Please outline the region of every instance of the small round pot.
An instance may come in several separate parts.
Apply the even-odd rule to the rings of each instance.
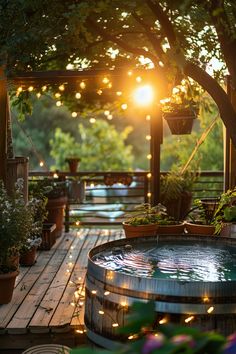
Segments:
[[[20,256],[20,265],[25,266],[33,266],[35,264],[36,260],[36,247],[32,247],[32,248]]]
[[[158,225],[154,224],[143,225],[135,226],[128,224],[124,222],[122,225],[123,225],[123,230],[124,228],[126,238],[139,237],[151,236],[155,236],[157,233]]]
[[[10,302],[12,298],[13,294],[14,287],[15,283],[15,280],[19,272],[17,269],[16,271],[2,274],[0,274],[0,290],[1,288],[0,295],[0,304],[6,304]],[[4,291],[2,290],[3,288],[4,290]]]
[[[210,235],[214,235],[215,230],[215,226],[211,225],[206,225],[194,223],[187,223],[185,224],[185,228],[187,232],[187,233],[192,234],[197,234],[209,236]]]
[[[157,232],[157,234],[183,234],[184,232],[185,224],[181,223],[177,224],[169,225],[158,225]]]

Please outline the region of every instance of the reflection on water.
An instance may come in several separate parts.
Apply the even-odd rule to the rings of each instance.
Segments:
[[[171,243],[169,242],[165,244],[161,243],[157,246],[151,243],[144,247],[136,246],[130,251],[123,247],[119,249],[115,249],[97,254],[93,259],[95,263],[107,269],[141,277],[149,277],[171,279],[199,281],[227,281],[236,280],[236,247],[220,245],[214,245],[207,243],[193,243],[185,242]]]

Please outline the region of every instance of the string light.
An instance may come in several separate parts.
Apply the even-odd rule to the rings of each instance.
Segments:
[[[77,225],[75,226],[79,226],[80,225],[80,221],[78,219],[75,224]]]
[[[146,115],[146,120],[149,121],[150,121],[151,117],[150,115]]]
[[[194,318],[194,316],[190,316],[185,319],[185,323],[187,323],[191,322]]]
[[[86,85],[84,81],[83,80],[80,84],[80,88],[83,89],[85,89]]]
[[[113,119],[113,115],[111,114],[110,113],[107,117],[108,120],[112,120]]]
[[[56,173],[54,173],[53,176],[53,178],[58,178],[58,174]]]
[[[104,294],[106,296],[107,296],[111,293],[109,291],[105,291]]]
[[[159,324],[164,324],[168,322],[167,318],[164,317],[163,319],[159,320]]]
[[[142,80],[143,79],[139,76],[137,77],[136,78],[136,82],[140,83]]]
[[[85,332],[82,330],[75,330],[75,332],[79,334],[83,334]]]
[[[146,135],[146,140],[150,141],[151,139],[151,135]]]
[[[120,325],[118,323],[114,323],[113,322],[112,327],[118,327]]]
[[[150,155],[149,153],[147,156],[147,160],[148,158],[150,160],[152,157],[151,153]]]
[[[112,88],[112,83],[109,83],[108,86],[109,89]]]
[[[73,118],[76,118],[78,114],[76,113],[78,112],[72,112],[71,115]]]
[[[122,92],[121,91],[117,91],[116,94],[117,96],[121,96],[122,94]]]
[[[44,166],[44,162],[42,161],[41,160],[39,164],[41,168],[42,167]]]
[[[39,92],[36,94],[37,98],[40,98],[41,97],[41,93]]]
[[[104,311],[100,310],[97,312],[101,315],[104,315]]]
[[[96,187],[95,186],[94,183],[91,183],[90,186],[92,188]]]
[[[31,92],[35,89],[34,88],[33,86],[29,86],[28,89],[29,92]]]
[[[151,172],[150,174],[149,172],[147,175],[147,178],[151,178],[152,176]]]
[[[127,306],[127,302],[124,301],[119,304],[123,307],[126,307]]]
[[[63,104],[62,103],[61,101],[56,101],[56,106],[59,107]]]
[[[207,311],[209,314],[213,312],[214,311],[214,307],[212,306],[208,308]]]
[[[18,87],[17,90],[18,94],[19,93],[23,91],[23,88],[22,87]]]
[[[132,74],[133,74],[131,70],[130,71],[129,70],[127,74],[129,75],[127,76],[132,76]]]
[[[79,92],[78,91],[75,95],[76,100],[77,99],[80,99],[81,97],[81,93]]]
[[[63,84],[59,86],[59,90],[62,91],[66,90],[65,89],[65,88],[64,84]]]
[[[70,305],[74,307],[75,307],[75,303],[73,302],[71,302]]]
[[[102,81],[104,84],[108,84],[109,83],[109,79],[106,77],[104,77]]]
[[[61,95],[58,91],[56,94],[55,92],[55,97],[58,98],[62,97],[61,96]]]
[[[43,87],[42,85],[42,91],[46,91],[47,87],[45,84]]]
[[[97,294],[97,290],[93,290],[90,292],[94,295]]]
[[[128,107],[129,106],[125,103],[121,105],[121,108],[124,110],[126,110]]]
[[[105,110],[104,113],[105,116],[107,116],[111,113],[110,112],[109,110]]]
[[[96,122],[96,119],[94,118],[90,118],[89,122],[90,120],[90,124],[91,122],[92,124]]]
[[[97,94],[100,95],[102,95],[103,92],[100,88],[98,91],[97,89]]]
[[[150,198],[152,194],[150,193],[152,192],[148,192],[147,195],[148,198]]]
[[[209,298],[207,296],[203,298],[203,302],[205,303],[209,302]]]

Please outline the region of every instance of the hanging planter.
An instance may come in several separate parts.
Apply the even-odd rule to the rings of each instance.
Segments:
[[[164,118],[167,122],[172,134],[174,135],[191,134],[193,125],[194,119],[196,119],[196,113],[194,110],[190,109],[178,109],[180,110],[176,110],[169,112],[163,112],[163,116]]]

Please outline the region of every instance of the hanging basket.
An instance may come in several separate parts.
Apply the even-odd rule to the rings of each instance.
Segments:
[[[193,125],[194,119],[196,119],[196,114],[194,111],[190,110],[177,110],[179,111],[167,112],[163,113],[163,117],[167,122],[172,134],[174,135],[191,134]]]

